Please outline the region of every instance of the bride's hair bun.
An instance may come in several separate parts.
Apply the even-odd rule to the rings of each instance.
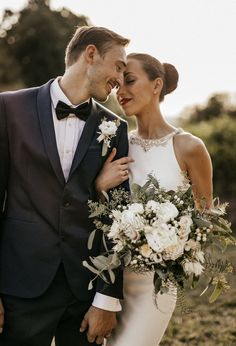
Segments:
[[[164,63],[161,65],[163,65],[165,72],[165,94],[168,94],[175,90],[177,88],[179,77],[178,71],[176,69],[174,65],[168,63]]]

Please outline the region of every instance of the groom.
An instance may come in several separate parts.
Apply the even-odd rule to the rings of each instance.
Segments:
[[[102,152],[103,143],[98,142],[99,126],[105,118],[109,121],[116,121],[116,116],[93,100],[105,101],[113,88],[123,83],[123,73],[126,62],[125,48],[129,40],[105,28],[99,27],[82,27],[77,30],[67,47],[65,59],[66,67],[64,75],[48,82],[44,86],[0,94],[0,299],[0,325],[1,329],[0,346],[49,346],[54,335],[58,346],[81,346],[102,344],[104,337],[110,334],[116,323],[116,313],[120,308],[118,298],[122,298],[122,280],[116,280],[115,284],[107,287],[99,279],[93,290],[88,290],[88,284],[93,276],[82,264],[83,259],[100,254],[102,241],[98,235],[91,251],[86,248],[89,234],[93,229],[93,225],[88,216],[87,200],[96,198],[94,183],[96,176],[110,153],[111,149],[103,157]],[[116,158],[127,156],[127,124],[122,120],[111,142],[111,147],[118,149]]]

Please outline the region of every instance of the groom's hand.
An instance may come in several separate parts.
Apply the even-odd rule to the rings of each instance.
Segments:
[[[91,306],[85,315],[80,327],[80,332],[85,332],[83,331],[87,330],[87,337],[89,342],[91,343],[95,342],[99,345],[103,344],[104,337],[106,337],[110,335],[112,331],[116,326],[117,323],[116,318],[116,313],[98,308],[93,306]]]
[[[3,330],[4,320],[4,309],[1,298],[0,299],[0,332],[1,334]]]

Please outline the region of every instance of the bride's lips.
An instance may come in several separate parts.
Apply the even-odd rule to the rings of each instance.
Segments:
[[[133,99],[130,98],[120,98],[119,103],[121,106],[124,106]]]

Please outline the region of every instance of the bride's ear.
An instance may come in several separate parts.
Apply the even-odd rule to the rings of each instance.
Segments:
[[[157,78],[153,81],[154,83],[154,94],[160,94],[161,91],[163,87],[163,81],[162,79],[158,77],[159,78]]]

